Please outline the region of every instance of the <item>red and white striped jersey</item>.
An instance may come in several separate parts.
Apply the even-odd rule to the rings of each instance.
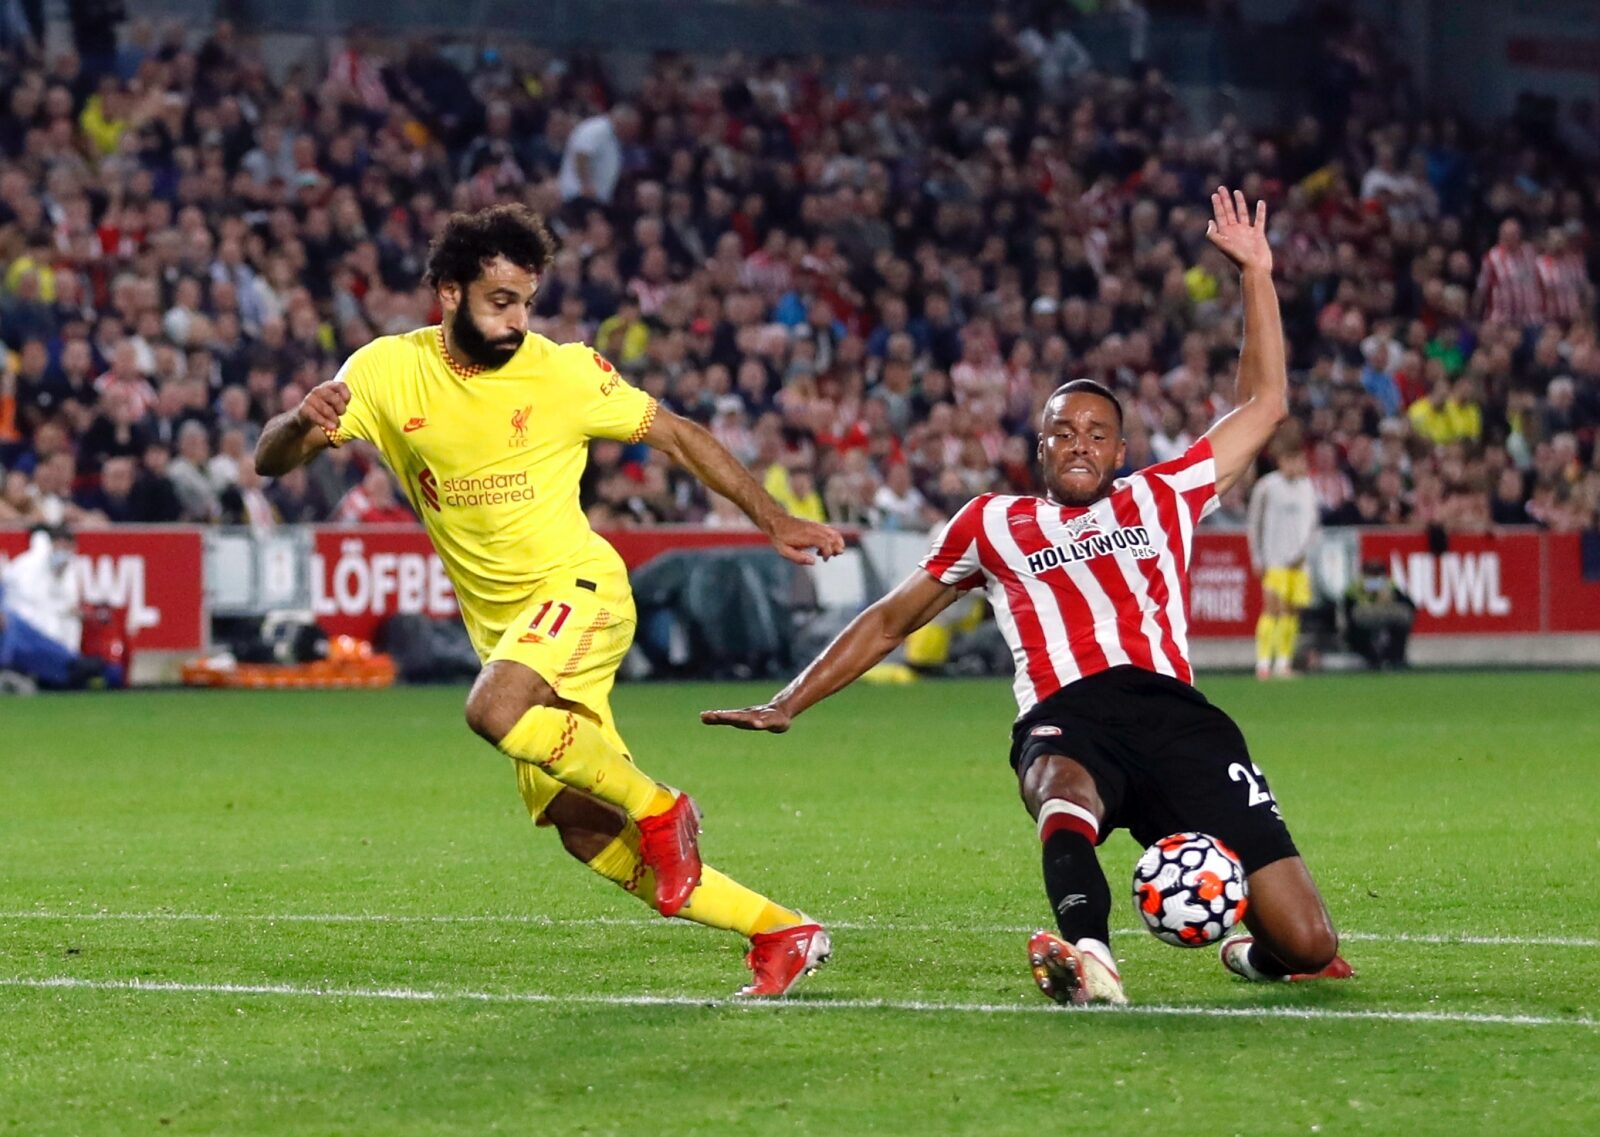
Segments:
[[[1215,464],[1210,441],[1203,436],[1182,455],[1118,480],[1108,496],[1088,507],[1064,507],[1038,496],[981,495],[960,509],[937,538],[921,567],[942,583],[965,588],[983,586],[1014,659],[1016,697],[1021,714],[1070,683],[1115,666],[1132,665],[1192,683],[1188,646],[1188,574],[1195,525],[1217,505]]]
[[[1537,268],[1544,295],[1545,313],[1550,319],[1569,322],[1583,317],[1588,290],[1587,271],[1582,255],[1575,252],[1567,252],[1560,255],[1542,254],[1537,258]]]
[[[1544,316],[1541,283],[1535,256],[1531,248],[1524,244],[1514,253],[1498,243],[1485,254],[1479,275],[1478,288],[1486,319],[1521,327],[1540,323]]]

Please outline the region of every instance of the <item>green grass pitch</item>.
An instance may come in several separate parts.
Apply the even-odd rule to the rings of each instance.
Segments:
[[[1026,930],[1048,922],[1034,838],[1004,759],[1013,706],[1005,683],[956,681],[844,692],[780,739],[700,728],[697,710],[754,700],[767,686],[660,685],[619,690],[618,720],[649,772],[693,791],[708,813],[703,848],[710,863],[834,925],[835,960],[785,1005],[738,1006],[725,999],[744,977],[738,938],[652,917],[642,905],[584,871],[524,817],[506,761],[466,733],[457,689],[285,694],[163,692],[0,701],[0,1133],[13,1134],[1190,1134],[1579,1134],[1600,1132],[1600,686],[1593,673],[1308,678],[1290,685],[1208,677],[1201,687],[1240,721],[1340,925],[1359,978],[1349,983],[1260,988],[1226,977],[1213,952],[1172,949],[1135,930],[1127,879],[1138,850],[1120,833],[1105,846],[1131,1012],[1082,1013],[1053,1007],[1032,988],[1023,957]]]

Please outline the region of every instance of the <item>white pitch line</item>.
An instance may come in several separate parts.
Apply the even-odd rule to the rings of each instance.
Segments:
[[[1539,1027],[1564,1026],[1586,1029],[1600,1028],[1600,1019],[1465,1012],[1354,1010],[1302,1007],[1216,1007],[1155,1004],[1066,1008],[1036,1001],[1007,1003],[931,1002],[916,1000],[836,999],[751,1000],[728,997],[566,994],[417,989],[401,987],[326,987],[273,984],[202,983],[136,980],[97,980],[66,976],[44,977],[0,977],[0,987],[164,994],[271,996],[440,1003],[465,1002],[502,1004],[579,1005],[802,1011],[887,1011],[965,1014],[1066,1014],[1085,1013],[1143,1016],[1472,1024]]]
[[[1563,947],[1583,948],[1600,948],[1600,939],[1583,937],[1484,935],[1441,933],[1383,933],[1339,932],[1341,940],[1357,942],[1404,943],[1448,945]]]
[[[644,928],[663,925],[657,919],[609,916],[555,917],[539,914],[265,913],[139,912],[88,911],[83,912],[22,911],[0,912],[0,921],[126,921],[130,922],[271,923],[414,925],[468,925],[477,924],[546,927],[615,926]],[[1461,933],[1380,933],[1343,931],[1340,938],[1346,942],[1403,943],[1448,946],[1491,946],[1600,948],[1600,938],[1552,936],[1484,935]],[[971,926],[870,921],[829,922],[826,926],[835,931],[876,931],[913,934],[946,933],[989,934],[1028,934],[1040,925],[1003,925]],[[1144,929],[1128,928],[1114,930],[1117,936],[1135,937]],[[693,927],[691,921],[669,921],[667,927]]]

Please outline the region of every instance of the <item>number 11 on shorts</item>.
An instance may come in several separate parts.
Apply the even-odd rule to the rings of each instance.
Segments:
[[[570,616],[572,608],[564,602],[546,601],[539,609],[528,625],[528,631],[518,638],[520,643],[533,643],[548,639],[552,640],[557,637]],[[541,631],[541,626],[554,609],[555,615],[548,627]]]
[[[1251,807],[1268,804],[1275,816],[1281,817],[1281,812],[1269,788],[1264,787],[1265,776],[1253,761],[1248,769],[1243,764],[1236,762],[1229,765],[1228,772],[1231,781],[1245,783],[1248,787],[1249,798],[1247,803]]]

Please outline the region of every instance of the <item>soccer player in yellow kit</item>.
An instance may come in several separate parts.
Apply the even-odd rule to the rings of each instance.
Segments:
[[[635,629],[635,609],[625,567],[612,546],[591,530],[579,505],[579,484],[591,438],[647,443],[741,507],[787,558],[804,564],[843,551],[843,540],[832,528],[789,516],[706,430],[672,413],[624,380],[605,359],[583,344],[558,345],[527,330],[528,311],[554,245],[538,216],[520,205],[454,215],[431,247],[427,275],[445,313],[441,325],[379,338],[352,354],[338,375],[266,425],[255,460],[262,475],[280,475],[329,446],[360,438],[377,447],[413,504],[453,582],[466,627],[484,665],[466,702],[467,724],[513,760],[520,792],[535,821],[555,827],[566,850],[601,875],[648,899],[658,911],[750,936],[748,995],[779,995],[827,958],[830,942],[821,926],[701,864],[697,848],[698,811],[689,796],[667,789],[638,769],[614,722],[608,696]]]

